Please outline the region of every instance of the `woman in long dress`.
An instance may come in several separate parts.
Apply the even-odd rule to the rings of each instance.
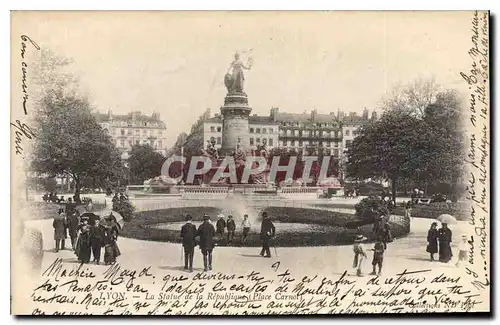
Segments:
[[[430,257],[431,261],[435,261],[434,256],[438,251],[438,236],[439,236],[437,228],[437,222],[433,222],[431,225],[430,229],[428,230],[427,241],[428,243],[426,251],[430,254]]]
[[[442,228],[438,229],[439,249],[439,261],[441,262],[448,263],[451,259],[453,255],[452,252],[450,244],[452,241],[452,231],[448,228],[446,223],[442,223]]]
[[[77,254],[78,260],[82,263],[89,263],[91,256],[90,228],[90,226],[88,223],[88,218],[82,218],[79,228],[80,233],[77,240],[76,248],[75,253]]]
[[[104,256],[104,261],[106,265],[112,264],[116,262],[116,258],[121,255],[121,253],[116,242],[117,242],[119,231],[119,226],[116,222],[112,216],[107,216],[105,220],[106,221],[104,235],[104,249],[105,247]]]

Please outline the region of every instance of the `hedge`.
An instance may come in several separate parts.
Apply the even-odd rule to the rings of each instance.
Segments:
[[[277,233],[272,241],[272,245],[285,247],[343,245],[352,244],[354,235],[358,233],[358,228],[347,228],[349,224],[358,223],[360,232],[371,241],[375,239],[372,232],[373,226],[369,224],[361,225],[355,215],[321,210],[280,207],[268,207],[264,209],[272,221],[318,225],[311,233],[311,229],[285,231]],[[180,243],[180,230],[159,229],[151,226],[156,224],[172,222],[181,222],[185,220],[184,215],[189,213],[195,221],[201,221],[204,213],[209,214],[214,223],[220,210],[214,207],[184,207],[140,212],[129,222],[125,223],[121,236],[143,240]],[[244,246],[256,247],[261,245],[259,233],[251,232],[246,239]],[[410,231],[407,227],[391,223],[394,238],[402,237]],[[239,225],[237,225],[236,235],[231,246],[240,246],[241,232]],[[219,246],[227,246],[225,237],[219,242]],[[253,227],[260,227],[258,223]],[[254,228],[257,232],[260,228]]]
[[[449,203],[442,202],[438,203],[433,203],[426,205],[419,204],[413,206],[411,212],[411,216],[417,218],[429,218],[436,219],[439,215],[444,214],[449,214],[454,216],[457,220],[466,221],[469,217],[469,213],[467,209],[467,205],[460,203]],[[400,215],[404,215],[404,207],[400,206],[394,208],[392,212],[394,214]]]

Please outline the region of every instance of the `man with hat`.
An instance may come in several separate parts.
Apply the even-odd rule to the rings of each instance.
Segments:
[[[236,225],[232,215],[230,215],[228,216],[227,227],[228,233],[227,238],[227,242],[228,244],[232,243],[235,233]]]
[[[210,218],[206,213],[203,218],[203,223],[199,227],[197,232],[197,236],[200,237],[199,245],[203,256],[204,266],[204,272],[212,270],[212,252],[215,245],[214,237],[215,233],[215,229],[211,223],[209,222]]]
[[[269,258],[271,257],[271,255],[269,243],[271,238],[275,236],[275,227],[271,220],[269,219],[266,211],[265,210],[262,214],[263,219],[262,219],[260,235],[262,242],[262,249],[260,255]]]
[[[226,222],[224,219],[224,215],[220,214],[218,215],[219,219],[217,220],[216,227],[217,232],[216,230],[217,235],[221,238],[223,238],[224,231],[226,227]]]
[[[184,269],[193,272],[193,267],[194,248],[196,245],[195,238],[197,235],[197,231],[196,227],[191,223],[192,219],[191,215],[188,214],[186,217],[186,223],[182,226],[180,235],[182,239],[182,243],[184,250]]]

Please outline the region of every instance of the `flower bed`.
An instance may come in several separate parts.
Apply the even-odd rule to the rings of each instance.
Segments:
[[[273,245],[285,247],[338,245],[352,244],[354,235],[358,233],[358,228],[347,227],[351,224],[357,224],[361,233],[370,240],[373,236],[372,232],[373,226],[369,224],[361,225],[356,215],[321,210],[279,207],[268,207],[263,209],[269,215],[271,220],[279,222],[309,224],[314,227],[314,232],[297,230],[282,232],[278,232],[272,241]],[[122,231],[121,236],[144,240],[180,243],[180,230],[174,230],[157,228],[151,226],[163,223],[184,221],[184,214],[190,214],[194,221],[201,221],[204,213],[210,215],[215,224],[216,215],[221,212],[218,208],[210,207],[185,207],[139,212],[131,221],[126,223]],[[261,245],[259,233],[251,232],[243,245],[255,247]],[[405,236],[408,232],[407,227],[392,224],[393,238]],[[241,239],[241,228],[237,222],[236,235],[233,242],[233,246],[239,246]],[[219,243],[222,247],[227,245],[224,237]],[[260,229],[260,223],[254,222],[253,228]]]

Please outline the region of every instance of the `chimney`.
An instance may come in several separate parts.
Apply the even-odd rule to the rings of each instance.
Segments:
[[[378,116],[376,111],[374,111],[376,110],[372,111],[371,119],[373,120],[377,120]]]
[[[160,114],[156,112],[153,112],[152,114],[152,118],[156,120],[160,120]]]
[[[272,109],[271,107],[270,114],[271,117],[274,123],[275,122],[278,120],[279,112],[279,107],[273,107]]]
[[[113,109],[108,109],[108,119],[111,120],[113,119],[112,110]]]
[[[369,113],[366,107],[365,106],[363,112],[362,116],[363,120],[368,120],[369,116]]]
[[[311,120],[314,122],[316,119],[317,114],[317,110],[315,109],[314,108],[311,112]]]

